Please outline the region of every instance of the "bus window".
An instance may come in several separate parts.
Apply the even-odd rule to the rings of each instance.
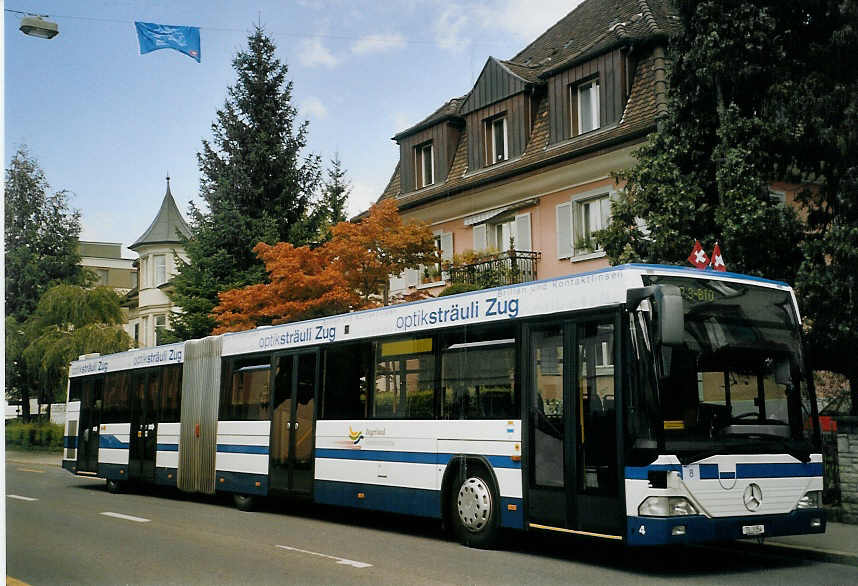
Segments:
[[[182,377],[182,365],[171,365],[163,368],[163,376],[161,393],[160,398],[160,416],[159,421],[164,422],[180,422],[180,416],[181,383]]]
[[[466,335],[453,335],[445,339],[441,356],[442,366],[442,381],[441,386],[443,394],[441,418],[446,419],[503,419],[516,418],[520,416],[515,397],[515,340],[513,331],[507,328],[502,331],[490,331],[481,333],[471,332]]]
[[[102,423],[130,423],[129,378],[128,372],[116,372],[107,375],[104,393],[104,399],[102,419]]]
[[[68,402],[76,401],[80,401],[82,393],[81,391],[82,387],[82,382],[80,378],[76,379],[72,379],[70,382]]]
[[[434,415],[435,362],[433,350],[433,337],[407,338],[377,343],[377,354],[374,391],[372,403],[373,416],[377,418],[398,418],[431,419]]]
[[[233,361],[224,382],[225,390],[221,405],[219,419],[223,421],[260,420],[266,420],[270,418],[270,396],[269,392],[270,382],[270,360],[268,356]]]
[[[322,404],[322,419],[363,419],[367,417],[367,397],[372,361],[372,343],[359,343],[344,345],[326,351],[324,382],[324,396]]]

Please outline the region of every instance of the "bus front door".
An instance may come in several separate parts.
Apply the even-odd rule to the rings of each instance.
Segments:
[[[154,481],[157,423],[155,407],[157,403],[160,378],[157,373],[139,372],[133,375],[131,394],[131,412],[129,470],[129,479],[144,481]]]
[[[84,381],[81,391],[81,402],[78,439],[77,464],[77,471],[98,473],[98,466],[99,431],[101,420],[101,411],[103,399],[104,383],[104,377]]]
[[[314,444],[313,429],[316,388],[319,370],[319,355],[317,351],[312,351],[279,355],[274,357],[273,372],[273,394],[269,480],[271,490],[275,491],[308,494],[312,492],[313,478],[313,452]]]
[[[527,456],[527,514],[530,527],[593,535],[614,539],[622,539],[625,515],[618,473],[617,424],[614,367],[614,317],[600,319],[568,321],[562,324],[530,326],[526,328],[525,385],[527,396],[528,451]]]

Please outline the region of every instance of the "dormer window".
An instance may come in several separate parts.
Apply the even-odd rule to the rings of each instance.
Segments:
[[[575,136],[598,129],[600,125],[600,117],[599,82],[598,78],[571,87],[571,102],[572,136]]]
[[[430,185],[434,183],[434,155],[432,141],[421,144],[415,148],[416,190]]]
[[[491,165],[509,159],[507,124],[507,119],[505,115],[501,116],[492,118],[485,121],[485,129],[486,165]]]

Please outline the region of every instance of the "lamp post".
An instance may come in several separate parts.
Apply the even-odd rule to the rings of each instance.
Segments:
[[[59,34],[58,25],[53,22],[45,20],[40,16],[36,15],[28,15],[22,19],[19,30],[26,35],[44,39],[51,39]]]

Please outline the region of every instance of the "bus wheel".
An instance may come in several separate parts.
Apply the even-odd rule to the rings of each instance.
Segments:
[[[252,511],[255,505],[256,500],[253,496],[240,494],[236,493],[233,497],[236,508],[242,511]]]
[[[454,530],[459,540],[464,544],[471,547],[484,548],[491,547],[497,539],[498,527],[498,497],[486,473],[481,470],[475,470],[470,475],[465,475],[456,485],[452,494],[452,507],[451,516],[453,520]]]
[[[106,486],[108,491],[115,494],[121,492],[123,488],[123,485],[121,481],[114,479],[106,479]]]

